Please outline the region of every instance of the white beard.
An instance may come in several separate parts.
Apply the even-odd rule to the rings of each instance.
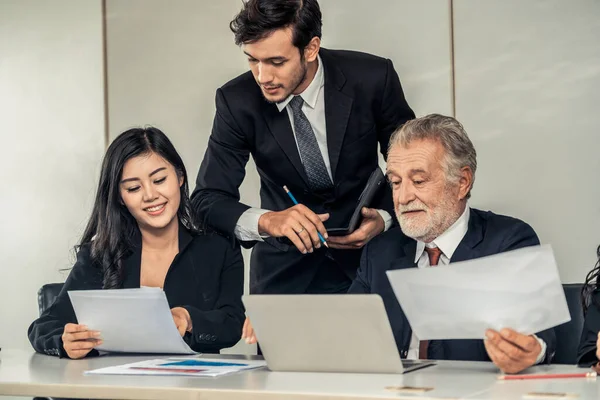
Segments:
[[[424,203],[417,199],[406,205],[398,205],[395,211],[402,231],[407,236],[420,241],[430,242],[439,236],[451,226],[460,216],[460,212],[455,201],[451,200],[450,193],[446,192],[442,199],[433,207],[427,207]],[[402,214],[406,211],[423,210],[424,212],[417,216],[409,216]]]

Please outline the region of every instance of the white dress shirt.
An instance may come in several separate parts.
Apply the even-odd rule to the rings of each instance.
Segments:
[[[321,58],[318,56],[318,65],[316,73],[313,79],[309,85],[300,95],[304,101],[302,108],[303,113],[305,114],[312,128],[314,133],[329,176],[333,183],[333,179],[328,151],[326,126],[324,92],[323,88],[325,81],[324,71]],[[235,236],[240,240],[249,241],[253,240],[260,241],[266,236],[261,236],[258,231],[258,221],[263,214],[270,211],[258,208],[250,208],[241,215],[236,224],[234,231]],[[295,132],[294,122],[292,110],[288,105],[294,95],[292,94],[282,102],[275,104],[281,113],[286,108],[297,147],[298,145],[297,138]],[[389,213],[384,210],[377,210],[383,219],[385,224],[384,231],[388,230],[392,222],[392,218]],[[300,158],[302,155],[299,150]]]
[[[434,248],[437,247],[442,251],[437,265],[448,265],[455,251],[466,234],[468,230],[468,225],[470,217],[470,209],[467,204],[464,211],[458,219],[444,232],[430,243],[425,243],[417,240],[415,262],[419,268],[425,268],[430,267],[429,257],[424,247]],[[419,340],[413,332],[407,356],[408,359],[419,359]],[[541,351],[536,361],[537,364],[542,361],[546,352],[546,343],[535,335],[541,346]]]

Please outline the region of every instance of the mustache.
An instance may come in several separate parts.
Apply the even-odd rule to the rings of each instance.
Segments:
[[[420,202],[411,202],[411,203],[404,205],[399,205],[396,209],[397,212],[401,214],[402,213],[414,211],[427,211],[428,207],[424,204]]]

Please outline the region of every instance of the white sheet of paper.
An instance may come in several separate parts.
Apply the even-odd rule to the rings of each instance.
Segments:
[[[455,262],[442,266],[386,271],[392,288],[416,336],[421,340],[462,339],[483,339],[487,328],[498,330],[507,327],[524,334],[532,334],[570,321],[570,316],[551,245],[544,245],[525,248],[467,261]]]
[[[180,335],[176,327],[164,292],[158,288],[141,288],[137,289],[95,290],[69,291],[69,296],[79,323],[86,325],[89,329],[100,331],[103,344],[95,348],[98,350],[112,352],[180,354],[196,354],[193,350],[188,346]]]
[[[245,370],[258,368],[266,366],[266,362],[259,360],[245,360],[194,358],[170,358],[166,359],[157,359],[86,371],[86,375],[98,374],[117,375],[150,375],[173,376],[196,376],[215,377],[233,373]]]

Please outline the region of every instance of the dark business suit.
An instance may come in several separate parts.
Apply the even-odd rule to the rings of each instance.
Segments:
[[[364,249],[358,274],[349,291],[351,293],[376,293],[382,297],[400,354],[404,358],[408,352],[412,334],[412,330],[404,313],[394,294],[386,274],[387,270],[415,268],[416,241],[404,235],[399,228],[394,228],[372,240]],[[478,258],[516,249],[540,244],[537,235],[529,225],[517,219],[471,208],[467,232],[452,256],[450,262],[463,261]],[[432,359],[490,361],[482,340],[436,340],[429,342],[428,357]],[[553,329],[536,334],[547,343],[546,357],[554,355],[556,338]]]
[[[232,246],[230,241],[216,234],[192,235],[180,224],[179,235],[179,252],[174,259],[166,275],[163,288],[170,308],[183,307],[189,312],[193,328],[191,333],[187,332],[183,338],[193,350],[206,353],[218,353],[220,349],[233,346],[240,340],[244,317],[244,310],[241,298],[243,291],[243,262],[239,246]],[[90,256],[90,244],[81,247],[77,255],[77,261],[70,273],[57,299],[29,328],[28,333],[31,344],[37,352],[64,357],[68,357],[64,349],[61,336],[67,323],[78,323],[68,295],[68,290],[97,290],[103,287],[101,269],[92,263]],[[138,233],[133,247],[124,262],[124,274],[123,288],[140,288],[141,252],[141,237]],[[92,350],[90,356],[97,355],[98,351]]]
[[[285,184],[298,200],[316,213],[330,213],[329,227],[344,226],[349,219],[370,174],[378,165],[377,149],[379,144],[385,156],[390,136],[395,129],[414,116],[404,97],[399,80],[390,60],[362,53],[321,49],[320,54],[324,70],[324,93],[327,143],[333,181],[333,188],[320,192],[312,191],[299,154],[287,112],[279,112],[275,104],[267,103],[250,71],[225,84],[216,94],[216,113],[212,132],[197,179],[197,186],[192,196],[192,203],[205,223],[232,237],[237,220],[250,207],[239,202],[239,187],[245,177],[245,166],[251,154],[254,160],[260,177],[261,208],[273,211],[285,210],[293,205],[282,188]],[[316,291],[327,291],[328,284],[335,289],[334,275],[342,275],[346,282],[345,290],[354,276],[360,260],[360,250],[316,250],[314,254],[303,255],[285,239],[270,238],[262,242],[244,242],[244,246],[254,246],[251,261],[250,290],[254,293],[306,293],[319,280]],[[386,187],[373,202],[372,207],[385,210],[394,215],[390,191]],[[331,276],[332,282],[326,282]]]
[[[600,331],[600,290],[595,290],[592,294],[592,301],[586,313],[581,337],[578,350],[577,359],[577,363],[582,366],[590,366],[600,362],[596,356],[598,335]]]

